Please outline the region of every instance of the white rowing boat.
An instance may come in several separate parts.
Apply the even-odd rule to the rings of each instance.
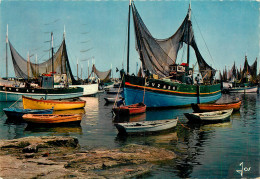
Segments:
[[[142,133],[157,132],[169,129],[174,127],[178,124],[177,123],[178,118],[174,119],[163,120],[149,121],[133,122],[123,123],[119,123],[115,124],[116,128],[118,129],[119,133]]]
[[[198,121],[203,122],[210,122],[223,121],[229,118],[231,115],[233,111],[233,109],[227,109],[229,110],[214,111],[210,112],[196,113],[184,113],[184,114],[189,121],[194,122]]]

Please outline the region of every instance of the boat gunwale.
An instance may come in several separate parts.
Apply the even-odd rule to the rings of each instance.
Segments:
[[[23,95],[22,98],[28,100],[39,102],[49,103],[60,104],[77,104],[84,103],[85,105],[86,101],[82,100],[74,101],[70,101],[66,100],[62,101],[62,100],[60,101],[57,99],[50,100],[38,99],[33,98],[29,97]]]
[[[158,127],[159,127],[163,125],[168,124],[174,123],[178,121],[178,118],[174,119],[160,120],[157,120],[157,122],[162,122],[157,124],[156,125],[156,122],[154,126],[151,126],[151,124],[143,125],[144,126],[140,125],[130,125],[129,128],[128,126],[129,122],[127,123],[120,123],[116,123],[116,125],[120,125],[125,128],[125,127],[127,128],[131,129],[143,127],[141,128],[145,128]],[[143,121],[139,122],[132,122],[133,123],[137,123],[135,124],[141,123],[154,122],[156,121]],[[125,126],[124,124],[125,124],[127,125]],[[131,124],[131,122],[129,123]]]

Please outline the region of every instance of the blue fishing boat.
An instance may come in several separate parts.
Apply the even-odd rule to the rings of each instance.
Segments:
[[[136,48],[140,57],[142,67],[137,76],[129,75],[129,42],[128,40],[127,62],[127,73],[123,75],[123,95],[126,105],[136,104],[143,101],[148,108],[155,107],[176,107],[189,106],[193,103],[207,103],[217,101],[221,96],[221,85],[214,82],[214,78],[216,70],[206,63],[199,50],[195,40],[191,19],[191,10],[190,6],[186,16],[180,27],[178,29],[172,36],[166,39],[158,39],[153,37],[144,23],[133,2],[129,3],[129,14],[132,9],[135,32]],[[194,79],[193,75],[194,69],[190,67],[190,46],[192,47],[195,53],[199,69],[199,73]],[[186,44],[187,48],[187,63],[176,64],[178,51]],[[128,27],[130,26],[130,14],[129,16]],[[128,28],[128,38],[129,40],[130,30]]]
[[[15,119],[22,119],[22,116],[25,114],[52,114],[53,112],[53,107],[52,109],[40,110],[25,109],[19,108],[4,108],[3,110],[8,118]]]

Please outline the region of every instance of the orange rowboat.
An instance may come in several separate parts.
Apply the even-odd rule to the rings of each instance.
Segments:
[[[78,101],[60,100],[46,100],[36,99],[28,97],[22,96],[23,104],[24,109],[49,109],[53,107],[55,111],[56,110],[66,110],[73,109],[84,108],[86,103],[87,102],[82,100]]]
[[[206,104],[196,104],[192,103],[191,105],[195,113],[196,112],[204,112],[217,111],[222,110],[233,109],[233,111],[238,111],[240,108],[241,104],[241,100],[236,102],[230,103],[222,103]]]
[[[56,124],[73,123],[80,123],[82,119],[82,116],[80,114],[68,115],[64,115],[46,114],[25,114],[24,116],[23,114],[23,119],[27,122],[31,124]]]
[[[118,107],[112,109],[115,115],[133,115],[142,113],[146,112],[146,105],[143,103],[139,103],[130,105],[126,106],[122,106]]]

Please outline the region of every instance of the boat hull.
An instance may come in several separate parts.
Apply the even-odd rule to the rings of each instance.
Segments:
[[[8,118],[13,119],[22,119],[22,116],[25,114],[51,114],[53,113],[53,109],[39,110],[24,109],[16,108],[4,108],[3,110]]]
[[[63,110],[76,109],[85,107],[86,101],[69,101],[49,100],[41,100],[27,97],[23,96],[23,105],[24,109],[48,109],[51,107],[53,107],[54,110]]]
[[[197,113],[184,113],[185,117],[191,122],[201,122],[212,123],[224,121],[228,120],[231,115],[233,111],[233,109],[227,109],[229,110],[215,111],[211,112]]]
[[[64,88],[44,89],[40,89],[34,88],[36,89],[31,89],[15,87],[8,87],[0,86],[0,101],[22,101],[22,96],[33,97],[31,98],[42,99],[40,98],[47,99],[65,99],[78,97],[83,96],[83,89],[81,88],[70,88],[66,89]]]
[[[257,87],[242,87],[238,88],[232,88],[228,89],[229,93],[257,93]]]
[[[27,114],[23,115],[23,118],[27,123],[32,124],[51,124],[55,125],[60,124],[65,124],[72,123],[79,124],[81,122],[82,118],[82,116],[78,114],[72,115],[63,115],[47,114],[43,115],[39,114]]]
[[[142,103],[138,103],[136,104],[135,104],[127,106],[122,106],[115,108],[112,109],[115,115],[133,115],[140,114],[146,112],[146,105],[145,105]]]
[[[198,85],[191,85],[168,82],[161,80],[148,79],[145,82],[144,78],[126,76],[124,86],[123,96],[125,100],[126,105],[129,105],[137,103],[142,102],[144,97],[144,103],[148,108],[169,107],[180,107],[189,106],[193,103],[206,103],[213,102],[217,100],[221,97],[221,88],[220,84],[205,86],[207,85],[196,86]]]
[[[124,133],[130,134],[141,133],[145,133],[158,132],[170,129],[176,126],[177,124],[177,120],[179,119],[172,119],[168,120],[152,121],[133,122],[127,123],[119,123],[115,124],[116,128],[118,129],[119,133],[126,134]]]
[[[87,84],[83,85],[70,85],[70,87],[78,87],[83,88],[83,96],[89,96],[94,95],[98,93],[98,84]]]
[[[196,112],[203,112],[216,111],[230,109],[234,109],[232,110],[237,111],[239,110],[241,105],[241,101],[237,101],[239,102],[231,103],[215,104],[194,104],[192,103],[191,105],[195,113]]]

